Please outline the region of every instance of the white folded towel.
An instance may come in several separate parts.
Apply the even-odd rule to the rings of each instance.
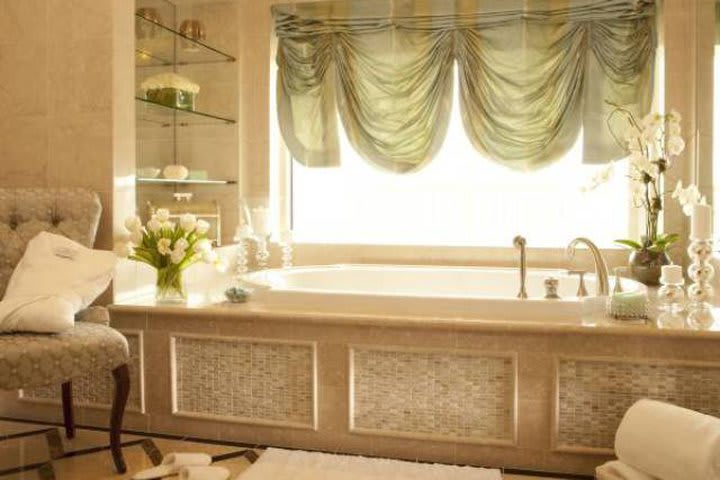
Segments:
[[[230,476],[230,471],[224,467],[212,466],[188,466],[180,469],[179,474],[179,480],[227,480]]]
[[[620,461],[636,469],[663,480],[720,480],[720,419],[669,404],[651,400],[639,400],[627,411],[618,429],[615,439],[615,452]]]
[[[657,480],[656,478],[642,472],[618,460],[608,462],[596,468],[596,474],[597,480]]]
[[[134,475],[131,480],[150,480],[157,479],[172,475],[178,474],[183,467],[192,467],[196,466],[203,467],[209,466],[212,462],[212,456],[202,453],[170,453],[164,457],[162,463],[155,467],[141,471]],[[210,477],[210,480],[214,480],[215,477]],[[200,479],[204,477],[196,477]]]

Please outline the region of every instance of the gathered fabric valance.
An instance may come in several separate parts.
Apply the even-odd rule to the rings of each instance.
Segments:
[[[654,3],[640,0],[419,0],[411,1],[371,0],[280,5],[272,7],[277,38],[277,101],[280,130],[293,157],[306,166],[334,166],[340,164],[338,117],[353,147],[368,161],[387,170],[398,172],[414,171],[431,160],[441,147],[447,131],[454,96],[454,68],[457,63],[460,106],[466,134],[481,155],[520,171],[540,168],[563,156],[575,142],[582,128],[584,160],[590,163],[603,163],[623,156],[606,123],[610,108],[605,101],[622,104],[641,117],[651,106],[656,37]]]

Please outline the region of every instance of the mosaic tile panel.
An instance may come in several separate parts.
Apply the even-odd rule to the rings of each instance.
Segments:
[[[558,362],[557,444],[558,449],[590,448],[597,449],[613,449],[615,433],[626,410],[639,399],[648,398],[668,402],[715,416],[720,416],[720,366],[701,366],[674,364],[663,362],[625,362],[584,359],[563,359]]]
[[[514,358],[486,356],[469,353],[451,353],[435,351],[410,351],[381,349],[369,347],[359,347],[352,350],[352,430],[360,432],[483,443],[514,443],[515,367]]]
[[[174,338],[175,374],[175,413],[187,416],[214,417],[248,423],[274,424],[310,428],[315,427],[315,348],[313,344],[307,344],[253,341],[248,339],[185,337],[179,336]]]
[[[73,401],[76,406],[90,406],[110,409],[114,392],[114,382],[111,372],[95,372],[73,379]],[[143,383],[141,367],[142,363],[142,337],[140,332],[122,332],[128,341],[130,356],[130,364],[129,362],[131,388],[126,409],[130,411],[141,412],[143,408],[142,396],[143,392]],[[22,400],[45,402],[60,403],[61,390],[60,385],[51,385],[22,391],[21,396]]]

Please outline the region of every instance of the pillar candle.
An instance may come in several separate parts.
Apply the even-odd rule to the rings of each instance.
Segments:
[[[683,271],[681,266],[677,265],[666,265],[662,267],[662,273],[660,281],[664,284],[681,284],[684,282],[683,275]]]
[[[699,240],[712,239],[712,208],[708,205],[698,205],[693,205],[691,225],[691,238]]]
[[[270,220],[269,210],[264,207],[256,207],[251,210],[251,220],[253,231],[257,234],[262,236],[266,236],[271,233]]]

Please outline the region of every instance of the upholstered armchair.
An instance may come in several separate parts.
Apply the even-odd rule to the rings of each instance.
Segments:
[[[122,421],[130,387],[128,363],[129,359],[128,344],[123,335],[109,327],[109,316],[105,307],[91,307],[78,314],[73,329],[59,334],[0,334],[0,389],[13,390],[60,384],[66,437],[73,438],[75,433],[72,394],[72,379],[94,371],[112,372],[115,383],[115,390],[110,419],[110,447],[117,471],[123,474],[126,470],[120,439]],[[97,194],[81,189],[0,189],[0,299],[4,296],[8,281],[29,240],[42,231],[63,235],[88,247],[93,245],[102,209]]]

